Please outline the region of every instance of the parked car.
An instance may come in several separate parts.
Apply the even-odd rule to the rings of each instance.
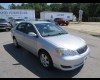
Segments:
[[[78,37],[72,35],[67,32],[57,25],[50,22],[42,21],[34,21],[32,22],[22,22],[20,23],[15,27],[11,30],[11,34],[15,47],[17,47],[21,46],[33,53],[34,55],[38,56],[40,62],[43,67],[47,69],[51,69],[53,66],[59,69],[64,70],[72,70],[77,68],[83,65],[89,53],[89,48],[84,40]]]
[[[58,23],[53,20],[50,20],[49,19],[45,20],[45,21],[54,23],[58,25]]]
[[[20,23],[21,22],[26,21],[23,19],[21,19],[17,18],[19,19],[14,19],[15,23],[14,24],[16,25]]]
[[[20,23],[21,22],[26,21],[23,19],[17,18],[15,19],[11,18],[13,19],[9,19],[9,22],[12,26],[13,27]]]
[[[26,20],[22,19],[14,19],[16,23],[17,24]]]
[[[6,19],[0,19],[0,29],[2,29],[8,31],[12,28],[10,24],[8,23]]]
[[[54,21],[58,23],[59,25],[63,24],[61,25],[67,24],[65,25],[69,25],[69,21],[65,19],[61,18],[55,18]]]
[[[8,21],[11,26],[14,27],[12,25],[13,17],[8,17]]]
[[[45,19],[38,19],[38,21],[45,21],[54,23],[58,25],[58,23],[53,20],[48,19],[44,20]]]

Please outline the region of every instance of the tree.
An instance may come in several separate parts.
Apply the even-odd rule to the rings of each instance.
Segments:
[[[48,3],[28,3],[26,4],[22,3],[21,5],[16,7],[18,10],[18,8],[21,9],[34,9],[36,14],[36,18],[39,18],[40,16],[40,12],[45,11],[51,10],[50,9],[50,7],[46,4]]]
[[[100,18],[100,3],[97,3],[98,6],[97,7],[95,12],[97,17],[98,15]]]
[[[94,17],[99,17],[100,15],[99,13],[100,9],[100,3],[83,3],[82,6],[81,6],[84,12],[83,13],[83,21],[88,21],[89,18]]]
[[[0,9],[5,9],[1,6],[0,4]]]
[[[52,5],[47,5],[47,3],[26,3],[28,4],[23,3],[20,5],[16,5],[12,3],[9,7],[11,8],[9,9],[34,9],[36,13],[36,18],[39,18],[40,14],[40,12],[45,11],[56,11],[60,12],[58,11],[63,12],[73,12],[74,15],[78,18],[79,17],[79,13],[80,7],[81,5],[81,9],[83,10],[83,21],[88,21],[88,18],[93,17],[100,17],[100,3],[60,3],[62,4],[54,3],[50,4]]]
[[[16,9],[16,6],[13,2],[10,6],[9,4],[9,9]]]
[[[62,6],[61,11],[66,12],[72,11],[70,10],[71,8],[72,3],[63,3]]]
[[[62,7],[62,4],[59,4],[55,3],[54,5],[54,3],[50,5],[51,11],[60,11]]]
[[[79,3],[75,3],[71,4],[70,8],[70,12],[74,12],[73,13],[78,19],[79,15],[79,10],[80,6],[79,8]]]

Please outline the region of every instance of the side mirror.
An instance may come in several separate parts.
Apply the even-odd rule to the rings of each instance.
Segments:
[[[38,35],[33,32],[29,32],[28,35],[34,37],[35,37],[37,36]]]

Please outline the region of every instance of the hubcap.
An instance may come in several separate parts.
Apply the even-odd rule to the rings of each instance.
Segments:
[[[49,66],[49,62],[48,58],[45,54],[41,54],[40,59],[41,62],[44,67],[48,67]]]

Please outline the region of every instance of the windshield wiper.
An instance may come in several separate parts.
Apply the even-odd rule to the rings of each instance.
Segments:
[[[43,37],[53,36],[65,34],[69,34],[67,33],[60,33],[52,35],[47,34],[49,35],[44,35]]]
[[[57,35],[67,34],[69,33],[59,33]]]
[[[47,34],[49,35],[44,35],[43,37],[54,36],[52,35],[51,35]]]

